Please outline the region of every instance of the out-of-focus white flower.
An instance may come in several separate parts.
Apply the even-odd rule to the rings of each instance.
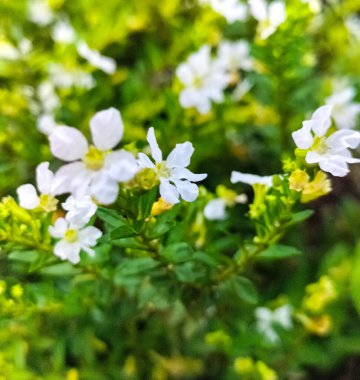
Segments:
[[[43,114],[41,115],[40,115],[37,121],[37,127],[40,132],[47,135],[50,135],[58,125],[55,120],[53,115],[51,114]]]
[[[82,42],[77,45],[77,49],[80,56],[87,60],[91,65],[100,69],[104,72],[108,74],[113,74],[116,70],[116,62],[113,58],[101,55],[98,51],[90,49],[88,45],[84,42]]]
[[[333,106],[332,111],[332,117],[334,118],[336,126],[340,129],[345,129],[343,128],[352,129],[355,127],[360,110],[360,103],[353,102],[353,99],[356,93],[354,87],[347,87],[335,92],[329,97],[325,99],[325,103]]]
[[[246,79],[244,79],[237,85],[233,92],[232,96],[233,100],[238,101],[242,99],[244,95],[248,93],[252,87],[253,85],[251,82]]]
[[[59,98],[56,93],[53,84],[49,81],[43,81],[39,86],[37,90],[37,93],[43,112],[49,114],[53,112],[54,110],[60,106],[60,102]]]
[[[70,224],[65,218],[58,218],[53,226],[48,227],[51,236],[57,239],[61,239],[54,245],[54,254],[63,260],[67,260],[73,264],[77,264],[80,260],[80,255],[81,249],[91,256],[95,254],[93,248],[96,244],[98,239],[102,236],[102,232],[98,228],[91,226],[80,228]]]
[[[58,20],[53,26],[51,35],[54,41],[61,43],[70,44],[75,42],[76,38],[76,34],[72,26],[68,20],[66,19],[61,19],[63,20]]]
[[[332,106],[326,105],[317,109],[313,114],[311,120],[303,121],[302,128],[292,134],[293,139],[298,148],[306,151],[305,159],[307,163],[312,164],[318,163],[320,168],[324,171],[330,173],[335,176],[344,176],[349,172],[348,163],[359,163],[360,160],[353,158],[349,149],[354,149],[360,144],[360,132],[344,129],[335,132],[330,134],[328,132],[331,125],[331,116]]]
[[[258,27],[258,31],[260,39],[265,39],[275,32],[279,25],[285,21],[286,17],[286,13],[285,4],[283,1],[279,0],[274,1],[269,4],[267,4],[266,0],[249,0],[250,11],[254,18],[259,22]]]
[[[250,56],[248,41],[242,40],[234,42],[230,41],[222,41],[219,46],[217,55],[216,64],[217,65],[225,70],[231,72],[242,69],[243,70],[251,70],[253,67],[253,62]]]
[[[231,77],[224,70],[220,70],[211,58],[211,53],[209,45],[205,45],[198,51],[189,56],[186,62],[179,65],[176,71],[177,76],[185,88],[181,91],[179,100],[182,107],[187,108],[195,107],[202,115],[210,111],[211,107],[211,102],[219,103],[223,101],[224,96],[223,91],[228,85]]]
[[[59,64],[51,63],[48,69],[51,83],[56,87],[61,88],[69,88],[74,86],[88,89],[92,88],[95,84],[94,78],[89,74],[80,70],[69,70]]]
[[[57,126],[49,136],[51,152],[54,156],[62,160],[70,162],[75,161],[60,168],[56,174],[67,180],[67,192],[73,193],[76,196],[89,195],[95,198],[99,202],[103,204],[111,204],[116,200],[119,189],[118,182],[127,182],[137,173],[138,169],[137,161],[131,153],[124,150],[111,151],[121,140],[123,133],[123,123],[119,111],[113,108],[109,108],[95,114],[90,121],[90,128],[94,145],[89,146],[87,140],[80,131],[72,127],[64,126]]]
[[[43,26],[47,25],[53,21],[54,17],[54,15],[47,1],[48,0],[28,0],[28,16],[31,21],[36,24]]]
[[[269,309],[265,307],[259,307],[255,309],[256,325],[258,331],[265,336],[265,337],[269,342],[274,343],[278,342],[279,338],[278,334],[274,328],[274,326],[282,327],[283,329],[288,330],[293,327],[292,320],[292,309],[290,305],[284,305],[274,310]]]
[[[231,174],[231,180],[230,178],[231,183],[237,183],[239,182],[251,185],[259,184],[264,185],[270,187],[272,186],[273,178],[273,176],[260,176],[252,174],[242,173],[237,171],[233,171]]]
[[[191,182],[197,182],[206,178],[207,174],[195,174],[186,168],[190,164],[190,160],[194,150],[191,142],[187,142],[177,145],[170,153],[165,161],[163,161],[162,153],[158,145],[153,128],[148,129],[147,138],[151,151],[151,155],[155,162],[155,165],[146,154],[139,153],[139,163],[140,167],[153,169],[157,175],[160,182],[160,194],[163,199],[170,204],[174,204],[179,202],[179,197],[188,202],[192,202],[197,198],[199,190],[197,185]]]
[[[354,14],[350,16],[345,20],[345,24],[349,32],[356,40],[360,40],[360,17],[359,17],[355,14]]]
[[[67,211],[65,218],[70,224],[76,226],[80,228],[86,225],[90,221],[91,217],[95,214],[97,210],[97,206],[89,195],[86,195],[80,198],[77,198],[71,195],[67,198],[66,202],[62,203],[63,209]]]
[[[207,219],[212,220],[220,220],[225,219],[226,215],[226,207],[234,207],[238,203],[246,203],[248,199],[247,198],[246,194],[238,194],[232,190],[228,189],[224,185],[219,185],[216,190],[216,193],[218,197],[209,201],[204,210],[204,215]]]
[[[41,195],[39,196],[35,187],[31,184],[26,184],[19,187],[17,191],[20,206],[26,209],[32,210],[36,208],[40,208],[47,212],[56,211],[58,201],[55,197],[58,195],[62,194],[62,179],[52,173],[49,169],[49,162],[43,162],[37,166],[36,173],[36,177],[37,187]]]
[[[233,23],[236,21],[244,21],[248,14],[248,9],[246,4],[242,3],[238,0],[205,0],[201,3],[209,4],[214,11],[225,17],[228,23]]]
[[[322,8],[322,4],[320,0],[302,0],[303,3],[307,3],[309,6],[310,10],[314,13],[318,13],[320,12]]]
[[[14,46],[14,45],[4,38],[0,38],[0,58],[8,60],[16,60],[21,58],[27,54],[31,51],[32,45],[31,41],[25,38],[21,39],[18,44],[18,47]]]

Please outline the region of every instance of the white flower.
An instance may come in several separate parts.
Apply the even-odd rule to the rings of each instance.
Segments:
[[[43,114],[41,115],[40,115],[37,121],[37,127],[40,132],[47,135],[50,135],[58,125],[55,120],[53,115],[51,114]]]
[[[54,247],[54,254],[63,260],[67,260],[76,265],[80,260],[80,251],[83,250],[92,257],[95,253],[91,247],[95,246],[98,239],[102,236],[102,232],[98,228],[91,226],[86,227],[81,229],[75,226],[71,225],[68,221],[63,218],[58,218],[53,226],[49,226],[49,231],[52,237],[62,239],[56,243]]]
[[[248,10],[246,5],[242,3],[238,0],[207,0],[202,3],[208,3],[212,8],[216,12],[220,14],[225,17],[228,23],[233,23],[236,21],[244,21],[248,14]]]
[[[40,193],[40,197],[38,194],[35,187],[29,183],[21,186],[16,190],[19,198],[19,203],[21,207],[31,210],[37,208],[42,208],[47,212],[56,211],[58,201],[55,197],[58,195],[62,194],[62,179],[52,173],[49,169],[49,162],[43,162],[37,166],[36,173],[36,177],[37,187]]]
[[[318,13],[320,12],[322,8],[322,4],[321,0],[302,0],[303,3],[307,3],[309,6],[310,10],[314,13]]]
[[[223,70],[220,70],[211,58],[210,46],[205,45],[198,51],[190,56],[185,63],[180,64],[176,71],[177,76],[181,82],[185,87],[180,94],[179,100],[182,107],[187,108],[195,107],[199,113],[204,114],[210,111],[211,107],[211,102],[219,103],[223,101],[224,96],[223,91],[228,85],[231,77]]]
[[[314,112],[311,119],[303,122],[302,128],[292,134],[293,139],[298,148],[306,151],[306,155],[305,159],[307,163],[312,164],[318,163],[320,168],[324,171],[330,173],[335,176],[344,176],[349,172],[348,163],[359,163],[360,160],[353,158],[349,149],[350,148],[354,149],[360,144],[360,132],[343,129],[335,132],[328,136],[328,131],[331,125],[331,114],[332,106],[327,105],[319,108]]]
[[[53,64],[50,64],[48,69],[49,73],[50,80],[53,85],[59,88],[69,88],[73,86],[78,87],[90,89],[94,86],[95,82],[92,76],[89,74],[80,70],[69,70],[59,64]]]
[[[266,0],[249,0],[250,11],[254,18],[259,22],[258,29],[259,35],[261,39],[265,39],[275,32],[279,25],[283,23],[286,18],[286,14],[285,5],[283,1],[279,0],[271,2],[268,6]]]
[[[358,115],[360,114],[360,103],[356,103],[352,101],[356,93],[354,87],[347,87],[335,92],[325,100],[325,103],[333,106],[332,111],[332,117],[334,118],[336,126],[340,129],[353,129],[356,124]]]
[[[218,48],[218,52],[216,62],[217,65],[230,72],[242,69],[243,70],[251,70],[253,67],[253,62],[250,56],[249,47],[248,41],[243,40],[234,42],[230,41],[222,41]]]
[[[44,26],[52,22],[54,15],[46,0],[29,0],[28,3],[28,16],[29,18],[32,22],[41,26]]]
[[[233,92],[232,96],[233,100],[238,101],[242,99],[245,94],[249,92],[253,85],[251,82],[246,79],[244,79],[237,85]]]
[[[53,84],[49,81],[43,81],[39,86],[37,90],[37,94],[42,108],[45,113],[52,113],[55,109],[59,107],[60,103],[59,97],[57,95],[54,88]]]
[[[225,219],[226,215],[226,202],[224,199],[220,198],[216,198],[209,201],[204,210],[204,216],[209,220],[221,220]]]
[[[260,176],[252,174],[242,173],[237,171],[233,171],[231,174],[231,180],[230,178],[231,183],[237,183],[239,182],[251,185],[260,184],[270,187],[272,186],[273,178],[273,176]]]
[[[111,204],[116,200],[119,189],[118,182],[127,182],[137,173],[138,169],[137,161],[131,153],[124,150],[111,151],[121,140],[123,133],[123,123],[119,111],[113,108],[110,108],[96,113],[90,121],[90,128],[94,145],[89,146],[87,140],[80,131],[74,128],[66,126],[57,126],[49,136],[50,146],[52,154],[59,159],[70,162],[75,161],[60,168],[57,173],[62,178],[68,181],[67,191],[77,196],[81,196],[86,194],[92,196],[99,202],[103,204]]]
[[[151,155],[155,162],[155,165],[144,153],[139,153],[139,163],[140,167],[153,169],[157,175],[160,182],[160,194],[163,199],[170,204],[174,204],[179,202],[179,196],[188,202],[192,202],[197,198],[199,190],[197,185],[190,181],[197,182],[206,178],[207,174],[195,174],[186,168],[190,163],[190,159],[194,151],[193,145],[189,142],[178,144],[170,153],[165,161],[163,161],[162,154],[155,137],[154,128],[151,127],[148,131],[147,136],[151,151]]]
[[[67,211],[65,218],[70,224],[76,226],[80,228],[84,226],[89,222],[91,218],[97,212],[97,207],[90,196],[86,195],[80,198],[77,198],[71,195],[67,198],[66,202],[62,203],[63,209]]]
[[[53,27],[52,32],[52,37],[54,41],[61,43],[70,44],[74,42],[76,38],[76,36],[75,32],[73,28],[67,19],[62,19],[64,20],[58,20]]]
[[[354,14],[350,16],[345,20],[345,24],[350,34],[352,34],[355,38],[356,40],[360,40],[360,18],[355,14]]]
[[[108,74],[113,74],[116,70],[116,62],[113,58],[101,55],[98,51],[90,49],[88,45],[84,42],[82,42],[77,45],[77,49],[80,56],[87,60],[91,65],[100,69],[104,72]]]
[[[290,305],[284,305],[274,310],[271,310],[265,307],[259,307],[255,309],[256,323],[257,330],[264,335],[269,342],[274,343],[279,342],[279,336],[273,326],[279,326],[287,330],[291,329],[293,325],[291,317],[292,309]]]

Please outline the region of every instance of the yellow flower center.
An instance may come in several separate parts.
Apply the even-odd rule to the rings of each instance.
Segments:
[[[88,151],[83,159],[83,161],[86,165],[86,166],[89,170],[96,171],[100,170],[104,166],[105,152],[101,151],[94,146],[90,146]]]
[[[166,166],[165,160],[161,162],[156,164],[156,167],[157,173],[159,177],[168,178],[170,177],[170,171]]]
[[[323,154],[327,152],[328,148],[326,144],[326,138],[324,137],[320,137],[316,136],[314,139],[313,144],[311,148],[311,150],[313,150],[319,153],[319,154]]]
[[[47,194],[41,194],[40,197],[39,207],[43,209],[44,211],[49,212],[55,211],[57,208],[58,201],[54,196]]]
[[[72,229],[68,229],[65,233],[64,237],[67,242],[72,243],[76,242],[78,238],[78,234],[77,230]]]

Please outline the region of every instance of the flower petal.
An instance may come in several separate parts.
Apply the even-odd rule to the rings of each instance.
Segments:
[[[251,185],[258,184],[262,184],[267,186],[270,187],[272,186],[273,176],[261,176],[233,171],[231,174],[231,180],[230,178],[231,183],[237,183],[239,182]]]
[[[159,189],[161,197],[167,202],[171,204],[174,204],[179,203],[179,193],[177,189],[174,185],[170,184],[170,182],[166,180],[161,180],[160,187]]]
[[[96,245],[97,244],[97,240],[102,236],[102,232],[97,228],[93,226],[88,226],[79,231],[79,239],[78,239],[82,247],[83,250],[85,246],[86,247],[91,247]]]
[[[98,202],[102,204],[107,205],[114,203],[118,195],[119,190],[119,186],[117,181],[113,179],[104,171],[103,171],[96,174],[93,178],[90,185],[90,194],[95,197]]]
[[[111,107],[111,108],[98,112],[94,115],[90,121],[90,127],[93,141],[96,147],[101,150],[109,150],[113,148],[120,142],[123,135],[124,130],[124,126],[122,120],[120,112],[115,108]]]
[[[52,194],[52,184],[54,177],[54,176],[53,172],[49,170],[49,162],[43,162],[37,166],[36,173],[37,187],[41,194]]]
[[[173,181],[178,191],[183,199],[188,202],[192,202],[195,201],[198,196],[199,192],[199,189],[197,185],[189,181],[185,180],[183,181],[179,180],[175,180]]]
[[[138,171],[139,167],[136,159],[131,153],[124,150],[119,150],[109,153],[106,157],[105,166],[110,176],[114,179],[120,182],[126,182],[132,179]]]
[[[194,150],[193,146],[191,142],[187,142],[180,144],[176,144],[176,147],[171,151],[166,160],[166,165],[169,169],[178,167],[181,168],[187,167],[190,163],[190,160]]]
[[[54,254],[63,260],[67,260],[73,264],[77,264],[80,260],[80,256],[79,256],[81,248],[80,244],[78,242],[70,243],[65,240],[61,240],[55,245],[54,250]]]
[[[50,134],[49,138],[50,144],[50,148],[52,153],[55,157],[65,161],[74,161],[82,158],[87,153],[88,149],[88,145],[87,141],[83,135],[80,131],[72,127],[64,126],[59,126]]]
[[[88,186],[91,178],[90,173],[86,168],[84,162],[76,162],[61,166],[55,174],[52,186],[52,195],[58,195],[66,193],[70,193],[75,192],[79,193],[79,187],[83,188]]]
[[[313,137],[311,133],[312,122],[310,121],[304,121],[302,125],[302,128],[292,133],[292,137],[297,147],[301,149],[308,149],[312,146],[313,142]]]
[[[53,226],[49,226],[49,232],[52,237],[57,238],[63,238],[65,233],[69,226],[69,223],[63,218],[58,218],[55,222]]]
[[[148,168],[155,169],[155,165],[154,164],[150,159],[148,156],[143,153],[138,153],[138,163],[141,168]]]
[[[331,124],[331,113],[333,106],[331,105],[326,105],[319,107],[313,114],[311,120],[312,121],[314,122],[312,126],[312,130],[314,131],[317,136],[323,136],[327,131]]]
[[[333,150],[336,151],[340,151],[344,149],[350,148],[354,149],[355,148],[360,144],[360,132],[346,129],[342,129],[342,130],[337,131],[330,136],[326,141],[327,145]]]
[[[39,204],[40,200],[36,190],[34,186],[30,184],[26,184],[21,186],[17,189],[17,193],[19,200],[19,205],[25,209],[31,210],[36,208]]]
[[[178,167],[171,170],[171,177],[177,179],[185,179],[190,181],[195,182],[201,181],[207,177],[207,174],[197,174],[193,173],[189,170],[186,168],[181,167],[181,168]]]
[[[155,135],[154,128],[152,127],[150,127],[147,133],[147,140],[150,146],[152,156],[157,163],[162,161],[162,153],[158,145]]]
[[[67,198],[66,202],[62,203],[63,209],[67,211],[65,218],[70,224],[80,228],[84,226],[89,222],[91,218],[97,212],[97,207],[89,195],[85,195],[84,197],[78,198],[71,196]]]
[[[217,198],[209,201],[204,210],[204,215],[207,219],[212,220],[222,220],[225,218],[226,214],[225,210],[226,206],[225,201],[221,198]]]

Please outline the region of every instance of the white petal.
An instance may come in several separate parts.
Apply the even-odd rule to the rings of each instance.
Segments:
[[[270,187],[272,186],[273,176],[261,176],[233,171],[231,174],[231,180],[230,178],[231,183],[237,183],[239,182],[251,185],[258,184],[262,184],[267,186]]]
[[[167,202],[171,204],[174,204],[179,203],[179,193],[175,186],[169,183],[169,181],[165,180],[161,180],[160,187],[159,189],[161,197]]]
[[[72,127],[64,126],[59,126],[50,134],[49,138],[50,144],[50,148],[52,153],[55,157],[65,161],[74,161],[80,159],[85,156],[88,150],[88,144],[86,139],[80,131]]]
[[[268,10],[267,9],[267,5],[265,2],[265,0],[249,0],[248,3],[250,7],[250,11],[252,15],[256,20],[261,21],[266,19],[267,17]]]
[[[90,192],[93,197],[100,203],[106,205],[111,204],[115,202],[118,195],[119,190],[119,186],[117,181],[111,178],[107,173],[103,171],[96,174],[92,180],[90,186]]]
[[[281,1],[275,1],[269,4],[269,19],[271,24],[276,27],[278,26],[285,21],[286,15],[285,4]]]
[[[177,168],[175,167],[182,168],[186,167],[190,164],[190,160],[194,150],[194,149],[191,142],[187,142],[180,144],[176,144],[176,147],[171,151],[166,160],[166,164],[167,168]]]
[[[67,198],[66,202],[62,203],[63,210],[67,210],[66,219],[70,224],[80,228],[87,224],[90,220],[92,216],[97,212],[97,207],[90,196],[87,195],[80,198],[78,198],[71,196]]]
[[[162,160],[162,153],[158,145],[155,135],[154,128],[152,127],[150,127],[147,134],[147,140],[150,146],[152,156],[156,162],[161,162]]]
[[[319,136],[323,136],[327,131],[331,124],[331,117],[332,105],[326,105],[318,108],[313,114],[311,120],[315,122],[314,123],[312,127],[312,129],[318,137]]]
[[[327,155],[320,154],[314,151],[310,151],[308,152],[307,153],[305,159],[306,162],[310,164],[318,163],[325,158],[324,157],[324,156],[327,157],[329,156]]]
[[[112,178],[120,182],[126,182],[132,179],[138,171],[139,167],[136,159],[131,153],[124,150],[115,151],[110,153],[106,156],[105,166],[107,171]]]
[[[204,210],[204,215],[207,219],[212,220],[220,220],[224,219],[226,215],[225,211],[226,205],[224,200],[220,198],[218,198],[210,201],[209,201]]]
[[[155,167],[154,163],[150,160],[148,156],[143,153],[138,153],[138,163],[141,168],[148,168],[155,169]]]
[[[180,64],[177,69],[176,72],[176,74],[179,79],[185,86],[189,86],[193,83],[194,79],[194,76],[189,65],[185,64]]]
[[[124,128],[120,112],[114,108],[111,108],[98,112],[94,115],[90,121],[90,127],[93,141],[96,147],[101,150],[109,150],[113,148],[120,142],[124,132]]]
[[[191,182],[186,180],[182,181],[178,180],[173,181],[178,191],[183,199],[188,202],[192,202],[195,201],[198,196],[199,192],[199,189],[197,185]]]
[[[292,137],[297,147],[301,149],[309,149],[313,143],[313,137],[311,133],[311,129],[312,123],[304,120],[302,128],[292,133]]]
[[[331,173],[334,176],[342,177],[346,176],[349,172],[349,168],[348,165],[341,156],[332,156],[328,158],[323,158],[323,159],[319,161],[319,166],[323,171]]]
[[[63,260],[67,260],[73,264],[77,264],[80,260],[80,256],[79,256],[81,248],[80,244],[78,242],[70,243],[64,240],[62,240],[57,243],[56,244],[54,248],[54,254]]]
[[[63,238],[65,233],[69,226],[69,223],[63,218],[58,218],[55,222],[53,226],[49,226],[49,232],[52,237],[57,238]]]
[[[37,121],[37,127],[39,131],[47,135],[49,135],[54,131],[57,126],[57,124],[54,119],[53,115],[49,114],[40,115]]]
[[[190,181],[195,182],[201,181],[207,177],[207,174],[197,174],[193,173],[189,170],[186,168],[180,167],[182,168],[175,168],[171,170],[171,178],[180,179],[185,179]]]
[[[17,194],[19,199],[19,203],[22,208],[31,210],[36,208],[39,204],[40,200],[38,196],[37,192],[34,186],[30,184],[24,184],[26,185],[21,185],[17,190]]]
[[[360,143],[360,132],[344,129],[337,131],[330,136],[326,141],[327,145],[333,150],[335,151],[339,151],[347,148],[351,148],[353,149],[357,147]]]
[[[59,168],[54,177],[52,185],[52,195],[58,195],[66,193],[72,193],[80,187],[87,186],[90,180],[90,175],[88,171],[87,171],[83,162],[75,162],[63,166]]]
[[[102,232],[97,228],[93,226],[88,226],[90,227],[86,227],[79,231],[79,239],[78,239],[83,249],[85,248],[83,247],[91,247],[96,245],[98,239],[102,236]]]
[[[49,170],[49,163],[47,162],[43,162],[37,166],[36,173],[37,187],[41,194],[51,194],[52,186],[52,184],[54,176],[53,172]]]

